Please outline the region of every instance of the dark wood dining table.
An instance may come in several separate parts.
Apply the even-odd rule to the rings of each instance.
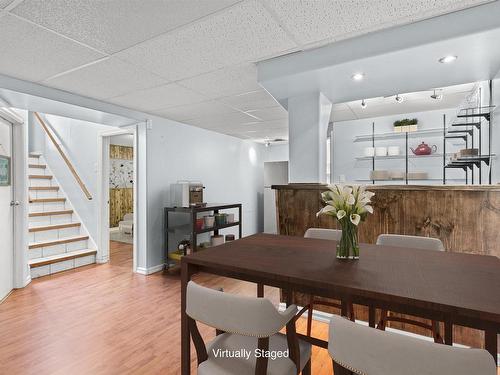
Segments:
[[[336,242],[332,241],[266,234],[257,234],[183,257],[181,263],[182,290],[181,295],[181,366],[183,375],[190,374],[190,333],[185,311],[187,284],[193,274],[200,272],[209,273],[280,288],[286,291],[289,297],[295,291],[325,297],[339,299],[346,305],[351,302],[369,307],[369,325],[375,327],[375,309],[385,309],[396,312],[444,322],[444,342],[450,346],[453,342],[453,325],[460,325],[485,331],[485,347],[497,361],[497,336],[500,332],[500,258],[491,256],[413,249],[366,244],[360,244],[360,260],[338,260],[335,255]],[[322,340],[300,336],[315,345],[326,347],[327,343]],[[258,287],[257,295],[262,296],[262,287]]]

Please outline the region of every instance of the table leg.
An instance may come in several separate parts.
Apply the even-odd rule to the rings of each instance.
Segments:
[[[286,291],[286,308],[293,304],[293,291],[289,289],[289,290]]]
[[[373,305],[369,305],[371,306],[368,306],[369,310],[369,326],[373,328],[375,328],[375,316],[376,310],[374,306]]]
[[[445,321],[444,324],[444,336],[445,344],[448,345],[452,345],[453,343],[453,325],[451,321]]]
[[[194,272],[193,266],[186,262],[181,262],[181,375],[189,375],[191,367],[191,357],[190,334],[189,326],[188,321],[188,317],[186,313],[186,305],[187,285],[191,277]]]
[[[259,298],[263,298],[264,296],[264,285],[260,283],[258,283],[257,286],[257,297]]]
[[[486,330],[485,333],[485,349],[492,355],[495,362],[498,366],[498,353],[497,332],[494,330]]]

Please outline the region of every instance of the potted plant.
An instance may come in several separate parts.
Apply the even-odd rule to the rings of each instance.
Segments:
[[[397,132],[408,132],[417,131],[417,129],[418,119],[414,118],[415,119],[409,119],[405,118],[407,119],[398,120],[394,122],[394,131]]]
[[[342,233],[341,240],[337,243],[336,254],[337,258],[342,259],[359,259],[359,249],[357,228],[359,224],[365,220],[369,213],[373,213],[373,209],[371,205],[371,198],[375,195],[373,192],[367,191],[365,187],[360,186],[336,185],[330,185],[329,190],[320,194],[325,205],[316,215],[328,215],[334,217],[339,223],[342,229]]]

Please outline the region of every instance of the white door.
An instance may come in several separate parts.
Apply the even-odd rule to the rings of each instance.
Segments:
[[[14,221],[14,208],[11,204],[13,197],[12,160],[10,160],[9,176],[8,181],[5,181],[6,163],[6,157],[10,159],[13,154],[12,149],[12,125],[0,119],[0,300],[4,298],[13,288],[14,258],[14,245],[13,241]]]

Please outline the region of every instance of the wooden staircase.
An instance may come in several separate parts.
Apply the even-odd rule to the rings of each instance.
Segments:
[[[94,263],[97,251],[89,247],[89,237],[66,197],[57,184],[49,168],[44,162],[43,157],[37,154],[29,154],[29,244],[28,248],[29,264],[31,271],[31,277],[35,278]]]

